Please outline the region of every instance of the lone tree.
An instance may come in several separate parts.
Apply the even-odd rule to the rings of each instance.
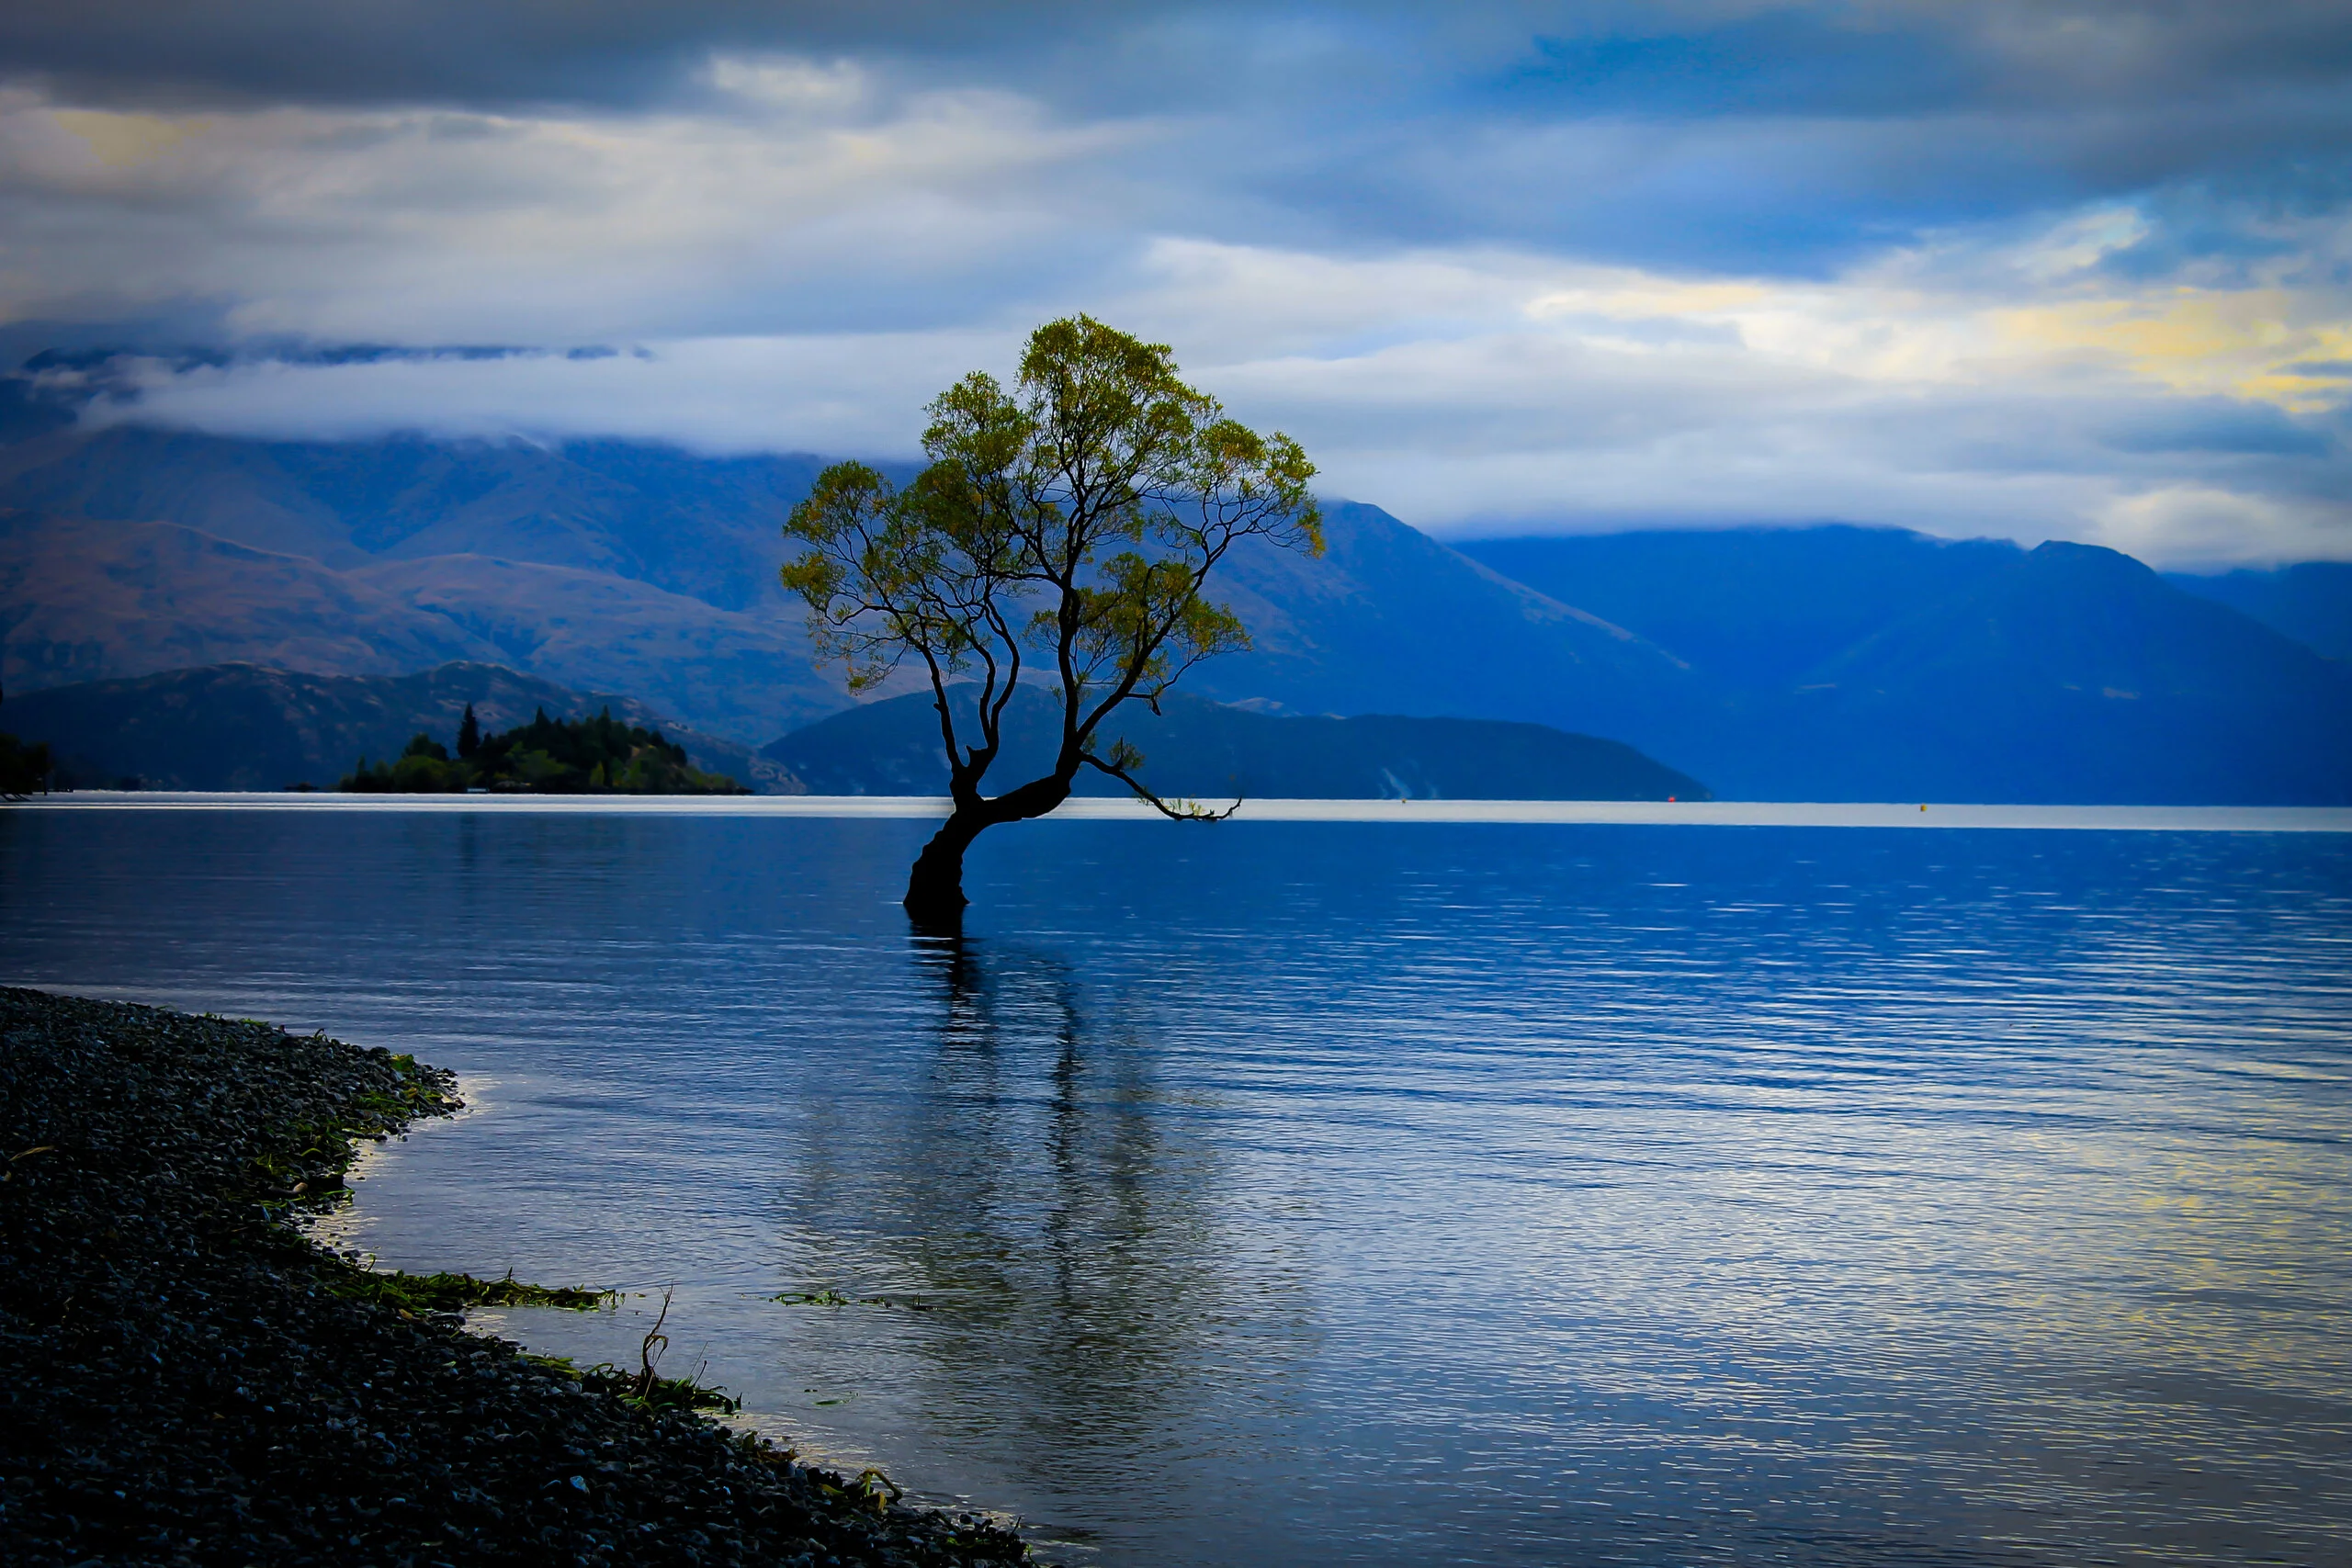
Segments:
[[[1144,343],[1083,315],[1045,324],[1031,335],[1011,393],[987,374],[971,373],[930,403],[923,446],[931,464],[903,490],[858,462],[828,467],[785,529],[808,549],[782,568],[783,583],[807,601],[820,653],[845,661],[852,691],[872,688],[913,658],[928,674],[948,765],[953,812],[913,864],[904,905],[920,920],[952,919],[966,906],[961,873],[966,850],[986,828],[1048,814],[1067,799],[1082,767],[1113,776],[1172,819],[1208,820],[1220,815],[1193,803],[1164,801],[1135,777],[1142,756],[1102,727],[1122,704],[1157,700],[1199,660],[1249,644],[1232,611],[1202,596],[1206,578],[1238,541],[1254,536],[1320,555],[1320,514],[1306,487],[1315,470],[1297,443],[1279,433],[1265,437],[1227,416],[1216,400],[1181,381],[1168,346]],[[989,796],[984,783],[1001,750],[1004,713],[1024,676],[1033,674],[1060,709],[1059,746],[1049,772]],[[949,686],[971,679],[975,708],[959,722]]]

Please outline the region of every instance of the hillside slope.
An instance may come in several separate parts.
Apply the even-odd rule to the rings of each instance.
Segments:
[[[1122,735],[1144,753],[1136,776],[1162,796],[1200,798],[1709,799],[1700,783],[1620,743],[1524,723],[1377,715],[1346,718],[1272,716],[1178,694],[1162,699],[1160,715],[1129,704],[1106,727],[1106,739]],[[948,784],[936,716],[928,694],[910,694],[835,716],[763,748],[761,756],[786,768],[818,794],[943,795]],[[1046,773],[1059,739],[1059,707],[1043,694],[1023,687],[1007,711],[1005,750],[990,774],[989,788],[998,791]],[[1079,795],[1114,797],[1130,793],[1118,780],[1087,768],[1074,783]],[[973,734],[970,687],[957,687],[964,733]]]
[[[277,790],[299,783],[331,788],[363,755],[379,760],[396,755],[419,730],[450,745],[469,703],[486,732],[526,723],[539,709],[557,718],[583,717],[608,707],[617,719],[656,729],[685,748],[694,767],[727,774],[762,793],[800,793],[788,773],[737,744],[676,725],[633,699],[574,691],[490,664],[453,662],[416,674],[395,677],[319,675],[234,663],[12,694],[0,708],[0,729],[49,744],[67,776],[85,787],[108,786],[129,778],[150,789]]]
[[[1832,525],[1810,528],[1733,528],[1462,541],[1462,553],[1554,597],[1638,631],[1694,667],[1710,685],[1736,692],[1767,691],[1786,685],[1903,617],[1989,581],[2018,560],[2023,550],[2007,540],[1947,541],[1900,529]]]
[[[2053,542],[2029,553],[2005,541],[1941,541],[1895,529],[1752,529],[1465,542],[1464,551],[1599,607],[1690,662],[1713,705],[1663,714],[1665,731],[1650,743],[1736,797],[2178,804],[2335,804],[2346,798],[2352,683],[2313,653],[2233,609],[2192,595],[2117,551]]]
[[[737,611],[782,598],[775,579],[783,518],[811,483],[822,460],[805,457],[707,457],[656,445],[622,442],[530,443],[400,437],[348,442],[269,442],[120,425],[50,431],[0,450],[0,504],[52,516],[173,521],[254,548],[309,557],[340,569],[373,559],[471,554],[611,573]]]
[[[1303,713],[1379,713],[1519,719],[1635,740],[1660,731],[1663,716],[1685,711],[1704,696],[1682,663],[1645,637],[1502,576],[1374,507],[1347,501],[1326,502],[1327,554],[1319,559],[1251,542],[1236,551],[1210,592],[1234,607],[1253,637],[1254,651],[1213,661],[1187,678],[1187,688],[1227,702],[1261,699]]]
[[[2299,644],[2223,606],[2176,590],[2134,558],[2097,547],[2046,542],[1991,581],[1916,614],[1818,668],[1790,697],[1791,732],[1818,749],[1843,746],[1838,773],[1857,798],[1889,798],[1917,778],[1937,780],[1951,798],[2100,804],[2352,804],[2352,675]]]
[[[2335,660],[2352,661],[2352,561],[2312,561],[2266,570],[2245,570],[2213,575],[2166,573],[2165,581],[2187,592],[2225,604]]]
[[[371,562],[346,574],[354,581],[381,590],[417,611],[437,615],[492,649],[497,661],[577,687],[633,693],[656,707],[719,732],[756,741],[839,709],[848,700],[841,679],[817,670],[803,615],[776,605],[734,612],[641,581],[585,570],[467,555]]]
[[[382,587],[346,576],[307,558],[256,549],[170,523],[104,523],[0,514],[0,684],[12,691],[238,660],[351,674],[401,673],[454,660],[496,657],[495,648],[444,616],[418,610]]]
[[[12,692],[240,660],[332,675],[400,674],[459,659],[505,664],[567,688],[628,692],[701,728],[752,743],[837,710],[849,701],[838,674],[815,668],[802,616],[776,605],[738,613],[610,573],[474,557],[374,561],[339,571],[311,558],[250,548],[177,525],[0,516],[0,682]]]

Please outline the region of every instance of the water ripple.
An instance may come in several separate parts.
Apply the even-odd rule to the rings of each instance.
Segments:
[[[678,1290],[675,1346],[816,1450],[1022,1514],[1067,1561],[1110,1563],[2346,1563],[2352,1511],[2352,841],[2335,834],[1238,821],[1211,832],[1081,820],[992,834],[974,860],[978,912],[959,945],[910,936],[890,900],[921,821],[548,813],[311,813],[21,812],[0,817],[1,971],[12,980],[273,1018],[458,1066],[482,1109],[373,1160],[351,1232],[394,1262]],[[505,1331],[591,1359],[634,1354],[643,1299],[597,1317],[510,1313]],[[863,1304],[789,1307],[765,1297],[824,1289]]]

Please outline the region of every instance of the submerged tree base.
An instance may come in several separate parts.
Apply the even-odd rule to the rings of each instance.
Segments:
[[[958,808],[925,845],[911,868],[902,907],[919,926],[957,926],[969,902],[962,888],[964,853],[990,820],[967,808]]]
[[[912,921],[922,928],[958,929],[969,901],[958,885],[945,887],[910,886],[901,904]]]
[[[605,1368],[578,1373],[463,1330],[452,1307],[480,1303],[577,1305],[582,1292],[466,1277],[373,1275],[311,1243],[284,1221],[334,1201],[356,1137],[382,1136],[455,1105],[449,1077],[405,1059],[253,1023],[0,988],[0,1560],[14,1563],[567,1562],[1005,1563],[1026,1559],[1018,1537],[981,1518],[893,1506],[888,1490],[797,1464],[792,1452],[709,1422],[719,1391]]]

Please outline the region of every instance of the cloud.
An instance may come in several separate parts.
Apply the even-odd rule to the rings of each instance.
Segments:
[[[207,8],[147,0],[27,0],[0,13],[0,57],[50,98],[100,108],[286,104],[349,110],[426,106],[501,114],[727,114],[741,62],[776,61],[786,73],[852,64],[876,97],[981,90],[1019,99],[1057,122],[1181,121],[1193,132],[1149,169],[1158,180],[1234,241],[1295,243],[1313,230],[1377,243],[1566,243],[1622,260],[1695,262],[1732,247],[1794,271],[1841,265],[1899,226],[1917,227],[2206,181],[2266,201],[2342,197],[2343,156],[2352,144],[2352,25],[2330,0],[2274,0],[2261,6],[2006,0],[1976,5],[1778,3],[1357,5],[1342,7],[1034,3],[973,7],[921,0],[863,4],[483,0],[327,6],[273,0]]]
[[[2159,564],[2188,568],[2230,566],[2248,562],[2264,565],[2303,559],[2352,558],[2352,521],[2342,507],[2313,498],[2246,494],[2190,482],[2119,496],[2103,507],[2091,540]],[[2262,540],[2264,547],[2249,555],[2248,540]]]
[[[0,312],[21,319],[126,315],[188,300],[221,301],[230,328],[246,333],[402,341],[596,342],[617,335],[892,325],[964,313],[977,294],[1024,292],[1100,255],[1103,241],[1080,220],[1116,204],[1118,179],[1100,160],[1149,128],[1054,125],[1020,102],[977,91],[912,97],[873,118],[854,72],[784,72],[769,66],[737,73],[738,111],[727,117],[531,118],[417,109],[355,114],[281,107],[184,120],[55,109],[23,94],[0,101],[0,218],[14,237],[0,281]],[[100,146],[141,148],[136,158],[102,154]]]
[[[1484,0],[1440,8],[1396,0],[1315,7],[1077,0],[1007,0],[981,8],[950,0],[424,0],[325,6],[288,0],[195,7],[167,0],[19,0],[0,15],[0,52],[19,73],[73,91],[151,98],[172,92],[307,104],[639,105],[677,89],[710,54],[767,53],[890,59],[944,72],[973,70],[1078,104],[1149,94],[1159,107],[1216,91],[1220,109],[1279,84],[1297,92],[1301,69],[1351,64],[1388,94],[1419,80],[1424,96],[1519,93],[1541,104],[1566,91],[1604,114],[1912,114],[1973,101],[2177,104],[2250,84],[2333,83],[2352,57],[2335,0],[2270,0],[2259,6],[2221,6],[2183,0],[1883,0],[1836,6],[1806,0]]]
[[[1901,524],[1944,535],[2119,541],[2169,563],[2352,554],[2352,463],[2339,432],[2275,409],[2215,399],[2191,405],[2122,375],[2088,387],[2074,366],[2027,361],[1995,366],[1875,340],[1866,322],[1838,321],[1857,351],[1845,366],[1825,352],[1776,353],[1739,339],[1567,328],[1418,342],[1335,359],[1293,357],[1204,372],[1237,409],[1289,426],[1318,458],[1332,490],[1371,498],[1442,534],[1592,529],[1634,525],[1858,520]],[[2176,499],[2200,496],[2195,528]]]
[[[964,372],[982,366],[1008,375],[1019,351],[1019,334],[941,332],[768,338],[702,338],[610,353],[374,355],[337,364],[266,359],[179,368],[156,360],[119,362],[107,367],[110,396],[85,411],[92,424],[130,420],[266,438],[361,439],[396,430],[448,437],[520,438],[552,443],[581,436],[615,435],[665,442],[715,456],[780,450],[880,457],[905,457],[918,451],[922,403]]]
[[[2161,0],[1867,0],[1301,6],[872,4],[477,0],[344,6],[30,0],[0,15],[0,342],[115,345],[205,352],[141,361],[96,415],[263,433],[628,434],[722,451],[765,446],[904,456],[925,398],[967,367],[1003,367],[1028,325],[1079,309],[1162,339],[1240,412],[1307,438],[1333,484],[1434,527],[1842,516],[1962,532],[2141,539],[2153,551],[2339,553],[2352,355],[2352,17],[2322,0],[2228,7]],[[531,351],[484,361],[344,351],[471,344]]]
[[[1187,373],[1253,423],[1283,427],[1307,444],[1330,491],[1375,501],[1437,532],[1846,518],[1905,524],[1944,534],[2127,540],[2167,561],[2352,553],[2352,471],[2341,398],[2315,411],[2302,388],[2269,400],[2240,338],[2106,342],[2017,327],[2015,278],[2038,277],[2063,295],[2109,287],[2097,263],[2135,231],[2129,222],[2077,218],[2032,241],[1899,257],[1823,285],[1762,277],[1699,279],[1504,252],[1426,253],[1354,259],[1161,238],[1127,262],[1104,309],[1113,320],[1174,343]],[[257,435],[349,435],[391,428],[547,440],[616,433],[715,451],[795,449],[901,458],[914,454],[922,402],[968,368],[1008,374],[1021,333],[1011,324],[975,329],[679,339],[593,358],[529,355],[139,367],[121,400],[97,413]],[[2162,320],[2184,308],[2169,288],[2154,304],[2104,292],[2084,306],[2094,321]],[[2299,354],[2304,339],[2282,333],[2269,352]]]
[[[241,0],[233,6],[190,6],[165,0],[19,0],[0,13],[0,52],[19,77],[99,105],[158,101],[377,107],[416,104],[490,109],[554,105],[640,107],[686,94],[712,54],[764,52],[844,57],[882,48],[895,54],[985,56],[1006,47],[1085,30],[1136,9],[1110,0],[1016,0],[983,8],[943,0],[675,0],[651,6],[638,0],[401,0],[396,4],[314,5],[302,0]]]

